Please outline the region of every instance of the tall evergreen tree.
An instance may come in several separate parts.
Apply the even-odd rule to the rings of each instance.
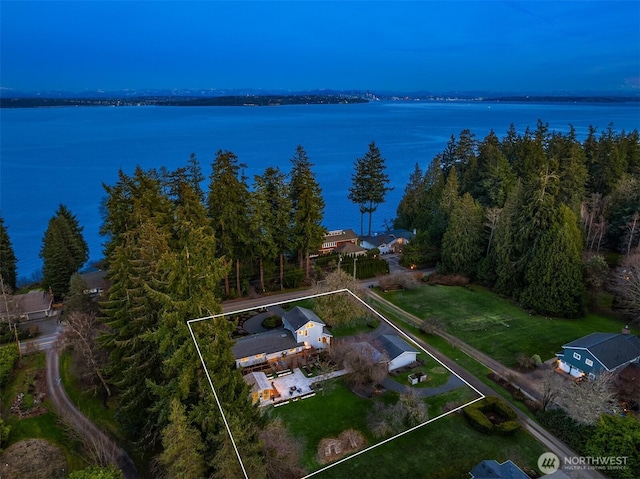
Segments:
[[[485,238],[483,224],[484,216],[482,206],[471,197],[470,193],[465,193],[462,198],[455,201],[447,229],[444,235],[442,246],[441,269],[444,273],[459,274],[469,277],[475,277],[478,263],[482,256],[485,248]]]
[[[7,229],[4,224],[4,218],[0,216],[0,274],[2,277],[4,285],[9,287],[13,291],[15,291],[17,283],[17,261]]]
[[[246,165],[239,163],[236,155],[231,152],[219,150],[212,165],[207,203],[208,211],[216,236],[219,254],[225,257],[230,264],[235,263],[236,281],[236,294],[241,295],[241,288],[240,265],[241,261],[249,252],[250,239],[249,234],[250,227],[248,211],[249,191],[246,179],[241,171]],[[229,274],[224,277],[226,297],[230,296]]]
[[[359,205],[361,216],[361,235],[362,233],[362,217],[364,213],[369,213],[368,235],[371,235],[372,214],[376,211],[378,206],[383,203],[387,192],[391,191],[393,188],[387,186],[390,181],[388,176],[385,172],[386,168],[385,161],[374,141],[369,144],[369,148],[364,157],[357,159],[355,165],[355,172],[352,176],[353,185],[349,190],[349,199]]]
[[[284,254],[290,249],[291,235],[291,200],[288,194],[288,184],[286,180],[286,174],[282,173],[278,168],[268,167],[262,176],[256,175],[251,200],[250,214],[252,221],[252,230],[255,243],[255,250],[259,257],[260,280],[261,288],[265,289],[263,259],[272,259],[277,255],[279,259],[279,281],[281,289],[283,289],[284,264]]]
[[[485,207],[496,207],[501,208],[506,200],[508,194],[515,182],[515,176],[511,170],[508,160],[501,151],[500,141],[492,130],[483,140],[480,144],[477,159],[477,176],[474,182],[469,186],[471,195],[475,198]]]
[[[290,177],[290,195],[292,207],[293,238],[294,246],[298,252],[298,258],[300,269],[304,267],[306,280],[310,277],[310,254],[315,253],[322,244],[326,230],[321,224],[324,213],[324,202],[321,189],[312,170],[312,165],[303,147],[299,145],[291,160],[292,166]]]
[[[43,285],[52,290],[55,297],[61,299],[68,293],[70,277],[88,260],[88,247],[82,235],[82,229],[79,225],[75,216],[65,207],[61,204],[54,217],[50,219],[48,226],[43,237],[40,256],[43,260]]]
[[[410,174],[409,181],[405,187],[404,194],[397,208],[394,224],[395,228],[402,228],[410,230],[414,228],[421,211],[420,205],[420,201],[424,194],[425,184],[425,177],[423,172],[418,163],[416,163],[413,172]]]
[[[521,302],[527,307],[534,309],[539,312],[556,316],[576,317],[583,315],[584,285],[582,273],[582,239],[574,213],[566,205],[560,205],[554,212],[551,223],[545,231],[543,231],[534,245],[525,273],[527,285],[520,297]]]

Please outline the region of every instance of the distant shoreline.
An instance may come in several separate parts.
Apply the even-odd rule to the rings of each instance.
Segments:
[[[89,107],[102,106],[109,107],[132,106],[187,106],[191,107],[204,106],[248,106],[252,107],[263,106],[324,104],[337,104],[368,103],[366,99],[354,97],[340,96],[306,95],[263,96],[257,95],[250,95],[246,96],[194,97],[181,97],[149,96],[130,98],[121,97],[105,98],[54,98],[30,97],[0,98],[0,108],[29,108],[52,107]]]
[[[248,107],[269,106],[337,104],[354,104],[369,103],[371,99],[355,96],[343,95],[234,95],[234,96],[200,97],[155,96],[91,98],[16,97],[0,98],[0,108],[84,107],[161,106],[185,107],[212,106],[244,106]],[[404,102],[473,102],[496,103],[578,103],[605,104],[640,104],[640,96],[617,96],[613,95],[593,96],[559,96],[545,95],[537,96],[512,96],[486,97],[453,97],[431,96],[419,98],[400,97],[375,97],[376,100]]]

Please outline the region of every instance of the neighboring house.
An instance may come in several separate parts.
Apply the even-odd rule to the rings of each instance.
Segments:
[[[630,334],[628,328],[624,328],[622,333],[593,333],[564,345],[562,352],[556,354],[558,361],[558,368],[574,377],[587,376],[593,380],[600,373],[604,371],[616,371],[631,363],[640,361],[640,338]]]
[[[383,335],[378,338],[381,347],[386,355],[388,362],[388,370],[391,371],[411,364],[416,361],[418,351],[397,335]]]
[[[282,316],[283,327],[273,330],[248,336],[238,339],[232,350],[235,358],[237,367],[246,367],[277,360],[291,354],[296,354],[310,348],[322,349],[328,347],[332,336],[326,326],[314,312],[306,308],[296,306]]]
[[[82,279],[87,283],[87,289],[83,292],[93,297],[103,297],[108,289],[108,283],[106,277],[106,271],[100,270],[81,274]]]
[[[333,250],[340,255],[344,256],[355,257],[363,255],[366,255],[367,251],[366,249],[356,244],[350,243],[344,243]]]
[[[25,294],[14,295],[8,296],[8,305],[4,300],[0,298],[0,319],[5,322],[9,320],[14,321],[41,319],[48,317],[52,314],[53,296],[50,292],[33,290]]]
[[[376,235],[363,237],[360,244],[364,248],[368,250],[376,248],[383,254],[397,251],[401,246],[410,242],[416,234],[402,229],[396,229],[385,233]]]
[[[341,245],[349,243],[354,245],[358,245],[358,238],[355,232],[351,229],[347,229],[345,230],[333,230],[326,233],[321,247],[318,252],[318,254],[327,254],[332,252]]]
[[[469,473],[471,479],[530,479],[530,477],[525,473],[514,463],[510,459],[500,464],[494,460],[484,460],[474,467]]]

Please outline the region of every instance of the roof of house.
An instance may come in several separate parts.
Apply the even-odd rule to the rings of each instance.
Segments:
[[[102,270],[99,270],[80,274],[82,278],[85,281],[89,290],[95,289],[96,290],[102,289],[106,289],[107,285],[107,275],[106,271]]]
[[[324,237],[324,242],[333,242],[348,241],[357,239],[356,233],[351,229],[347,229],[343,230],[335,230],[327,232]]]
[[[294,348],[300,346],[291,332],[283,328],[278,328],[273,330],[243,337],[237,340],[232,349],[235,358],[238,359],[247,357],[262,353],[267,354]]]
[[[389,358],[389,360],[393,360],[402,354],[406,352],[419,353],[416,349],[411,346],[405,341],[396,335],[382,335],[379,339],[382,346]]]
[[[640,338],[634,335],[617,333],[593,333],[573,341],[563,346],[563,349],[586,349],[610,371],[636,358],[640,357]]]
[[[382,235],[367,236],[362,238],[362,241],[372,245],[375,247],[378,247],[384,244],[389,244],[397,240],[396,236],[389,234],[380,234]]]
[[[515,464],[510,459],[501,464],[494,460],[484,460],[474,467],[469,473],[471,475],[471,479],[530,479],[530,477],[526,474]]]
[[[368,251],[360,246],[350,242],[346,242],[335,248],[334,251],[335,252],[343,254],[360,254]]]
[[[252,391],[258,391],[271,388],[271,385],[264,372],[252,372],[244,376],[244,381],[252,387]]]
[[[351,343],[351,347],[356,351],[360,353],[364,357],[369,357],[375,362],[379,362],[384,360],[384,355],[368,342],[363,341],[361,342],[357,342]]]
[[[13,295],[14,307],[22,314],[34,313],[51,309],[53,302],[53,295],[46,291],[34,290],[24,294]],[[7,311],[4,301],[0,301],[0,314],[4,315]]]
[[[296,331],[310,321],[317,323],[324,326],[325,324],[312,310],[298,306],[297,306],[286,312],[283,316],[283,320],[286,320]]]

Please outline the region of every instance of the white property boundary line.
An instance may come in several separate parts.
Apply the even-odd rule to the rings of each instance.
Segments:
[[[189,320],[187,324],[199,357],[205,371],[206,376],[221,414],[245,479],[250,479],[248,475],[236,444],[234,440],[227,420],[195,336],[191,323],[232,315],[263,308],[305,300],[337,293],[346,293],[350,294],[378,317],[390,326],[404,338],[409,341],[420,350],[432,358],[479,395],[479,397],[467,403],[411,428],[330,464],[305,476],[300,479],[306,479],[311,477],[391,441],[431,423],[450,414],[458,411],[467,406],[485,398],[480,391],[429,352],[380,313],[351,291],[345,288],[338,290],[305,296],[304,297],[256,306],[235,311]]]

